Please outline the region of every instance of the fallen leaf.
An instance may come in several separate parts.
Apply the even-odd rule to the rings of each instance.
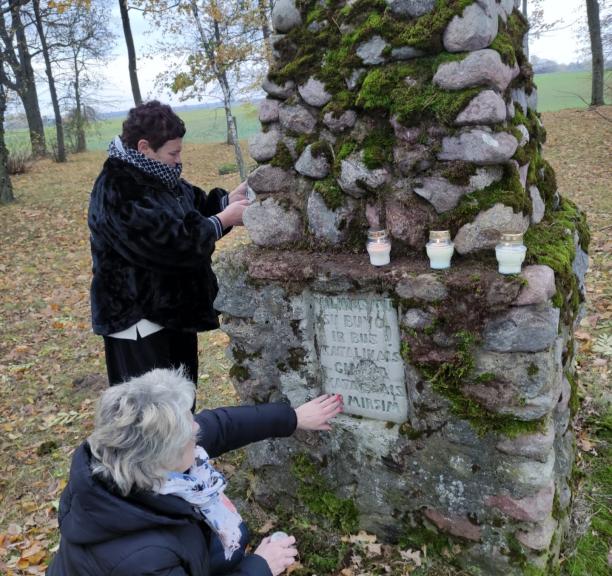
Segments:
[[[372,543],[376,542],[377,537],[375,535],[366,533],[365,531],[359,531],[357,535],[350,535],[348,538],[348,542],[353,543]],[[346,541],[344,537],[342,541]]]
[[[272,519],[268,519],[261,527],[257,529],[257,533],[260,534],[266,534],[270,532],[274,529],[276,525],[276,521]]]
[[[592,338],[591,334],[585,331],[581,330],[576,330],[574,333],[575,338],[582,341],[587,341],[592,340]]]
[[[295,571],[299,570],[303,568],[302,564],[299,562],[295,562],[289,566],[286,570],[286,574],[290,574]]]
[[[404,551],[400,549],[400,555],[403,560],[413,562],[416,567],[420,567],[422,563],[421,558],[421,551],[419,550],[413,551],[410,549]]]

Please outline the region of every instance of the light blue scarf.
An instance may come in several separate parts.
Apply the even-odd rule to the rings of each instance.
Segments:
[[[209,457],[206,451],[200,446],[195,447],[195,463],[186,474],[171,472],[165,483],[159,491],[160,494],[170,494],[180,497],[192,504],[196,510],[201,513],[205,521],[218,536],[224,547],[225,558],[229,560],[240,545],[242,518],[224,492],[227,484],[225,477],[210,464]]]

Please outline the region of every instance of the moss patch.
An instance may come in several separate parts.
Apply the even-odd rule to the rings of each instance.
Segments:
[[[229,373],[230,377],[235,379],[241,382],[248,380],[250,375],[249,371],[247,367],[240,364],[234,364],[230,369]]]
[[[456,208],[442,215],[439,221],[449,227],[453,235],[464,225],[472,221],[480,212],[488,209],[499,203],[512,207],[515,213],[531,214],[532,208],[530,196],[522,186],[518,171],[514,165],[508,164],[504,166],[504,174],[501,180],[493,183],[485,188],[463,196]]]
[[[471,177],[475,175],[477,169],[476,165],[468,162],[458,161],[452,161],[443,164],[442,176],[454,185],[465,186],[469,185]]]
[[[578,234],[580,244],[583,250],[587,251],[590,240],[590,235],[586,221],[586,216],[568,199],[562,198],[558,209],[554,210],[547,208],[544,219],[539,224],[531,226],[525,235],[524,241],[527,248],[526,262],[530,264],[546,264],[554,270],[557,289],[557,293],[553,299],[554,305],[560,308],[564,322],[570,325],[573,318],[578,310],[580,299],[577,279],[572,270],[572,264],[575,257],[574,232]]]
[[[292,472],[299,483],[297,494],[299,499],[307,508],[314,515],[325,520],[330,523],[332,527],[348,534],[356,531],[358,527],[358,510],[353,500],[340,498],[331,490],[322,476],[318,467],[307,454],[297,454],[293,460]]]
[[[482,88],[472,88],[456,91],[445,91],[433,85],[431,81],[439,65],[445,62],[463,59],[462,55],[443,54],[436,57],[421,58],[410,63],[400,63],[374,68],[365,76],[356,100],[356,105],[367,111],[385,112],[389,116],[396,116],[399,122],[409,125],[419,123],[428,118],[444,124],[451,124],[459,113],[480,92]]]
[[[336,210],[342,206],[343,206],[345,199],[345,195],[337,183],[334,177],[329,176],[323,180],[317,181],[314,185],[314,191],[321,195],[327,207],[331,210]]]
[[[490,432],[498,433],[508,437],[512,437],[543,431],[546,423],[544,419],[533,421],[525,421],[519,420],[512,416],[491,413],[474,400],[465,396],[462,391],[463,387],[469,384],[490,382],[496,377],[492,374],[486,373],[474,377],[474,370],[475,362],[473,354],[473,350],[478,339],[474,333],[463,331],[455,334],[456,345],[454,353],[450,359],[445,361],[419,362],[414,360],[409,344],[404,339],[401,349],[402,357],[409,363],[416,366],[430,383],[435,391],[439,394],[450,400],[452,412],[461,419],[467,420],[477,433],[482,436]]]
[[[277,151],[274,157],[270,161],[270,165],[284,169],[288,170],[293,168],[294,162],[290,152],[286,145],[284,143],[280,142],[277,147]]]

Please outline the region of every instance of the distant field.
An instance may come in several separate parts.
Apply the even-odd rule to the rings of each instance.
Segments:
[[[555,73],[539,74],[535,76],[535,82],[538,88],[538,110],[542,112],[555,111],[571,108],[587,108],[591,98],[591,72],[559,72]],[[612,71],[608,71],[605,75],[609,85]],[[609,91],[605,102],[611,103]]]
[[[543,112],[554,111],[570,108],[586,108],[590,102],[591,76],[590,72],[561,72],[536,75],[535,81],[538,87],[538,110]],[[196,143],[213,143],[225,141],[226,135],[226,123],[223,108],[182,111],[180,115],[186,123],[188,129],[186,141]],[[121,132],[122,119],[99,121],[90,131],[87,137],[87,148],[93,151],[106,149],[111,139]],[[260,129],[257,106],[250,104],[245,104],[234,109],[240,139],[247,139]],[[10,150],[29,148],[27,130],[13,130],[6,133],[7,143]],[[54,129],[49,129],[47,138],[50,146],[54,138]],[[608,80],[612,74],[611,70],[607,74]]]
[[[225,141],[226,135],[226,122],[223,108],[181,111],[179,115],[186,123],[187,128],[186,141],[197,143],[215,143]],[[87,135],[87,146],[90,151],[105,150],[112,139],[121,132],[122,117],[97,122]],[[260,129],[257,106],[250,104],[245,104],[233,109],[238,128],[239,139],[247,139]],[[7,144],[10,149],[29,147],[28,140],[28,134],[26,130],[11,130],[6,133]],[[47,133],[47,141],[50,146],[55,136],[54,128],[48,128]]]

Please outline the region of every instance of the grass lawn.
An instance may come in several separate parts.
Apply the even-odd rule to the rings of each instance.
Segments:
[[[93,406],[105,381],[102,340],[90,333],[89,288],[91,269],[86,218],[89,191],[106,155],[101,150],[71,156],[64,166],[45,160],[35,163],[30,171],[13,179],[17,202],[0,208],[0,367],[0,501],[0,575],[42,574],[58,540],[56,516],[59,496],[65,484],[72,452],[91,430]],[[569,576],[608,576],[608,553],[612,543],[610,505],[610,365],[612,354],[612,241],[610,237],[612,214],[610,144],[612,137],[611,125],[592,110],[570,110],[542,115],[549,135],[544,154],[556,170],[560,193],[576,201],[587,213],[593,237],[590,250],[591,266],[587,279],[588,310],[577,331],[577,370],[582,409],[573,424],[577,434],[577,460],[574,478],[576,494],[572,507],[570,548],[562,555],[562,574]],[[466,574],[425,559],[425,550],[404,551],[356,536],[347,546],[349,563],[353,553],[364,561],[361,569],[316,571],[318,575],[376,574],[434,576]],[[231,367],[224,354],[228,339],[221,331],[199,335],[200,363],[198,405],[211,407],[237,402],[228,374]],[[188,139],[184,150],[185,178],[205,187],[216,185],[230,188],[238,183],[236,175],[218,176],[218,166],[233,161],[233,150],[226,145],[196,144]],[[313,548],[301,541],[302,564],[307,564],[324,546],[327,536],[314,526],[301,527],[311,536]],[[249,240],[241,229],[221,240],[215,257],[223,258],[226,251]],[[220,465],[231,478],[238,460],[222,459]],[[231,483],[249,493],[248,479],[235,476]],[[598,110],[612,119],[612,106]],[[306,567],[293,576],[316,573]],[[424,562],[417,568],[415,556]]]

